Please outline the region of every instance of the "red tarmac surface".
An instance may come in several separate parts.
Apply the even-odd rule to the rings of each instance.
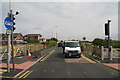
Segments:
[[[36,62],[32,61],[26,61],[26,62],[19,64],[15,64],[15,68],[18,69],[25,69]],[[0,63],[0,68],[7,68],[7,63]],[[12,64],[10,64],[10,68],[12,68]]]
[[[104,65],[114,68],[120,70],[120,63],[104,63]]]

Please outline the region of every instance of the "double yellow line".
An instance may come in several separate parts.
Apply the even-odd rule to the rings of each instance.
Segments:
[[[19,77],[17,78],[25,78],[30,75],[33,71],[34,70],[31,71],[29,70],[27,71]]]
[[[27,71],[20,76],[19,76],[20,73],[15,76],[15,77],[18,76],[20,77],[17,78],[25,78],[30,75],[33,71],[34,70],[29,70]],[[52,50],[51,52],[46,55],[45,55],[37,60],[36,62],[41,61],[41,62],[46,60],[54,51],[55,53],[55,50]]]
[[[92,63],[96,63],[96,62],[82,55],[82,57]]]
[[[0,69],[0,74],[2,74],[8,71],[5,69]]]
[[[53,50],[49,53],[48,54],[48,55],[41,59],[40,62],[44,62],[47,58],[55,52],[55,50]]]

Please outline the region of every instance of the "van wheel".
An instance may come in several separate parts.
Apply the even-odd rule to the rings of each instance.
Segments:
[[[67,54],[66,56],[65,54],[65,58],[68,58]]]
[[[80,56],[82,55],[78,56],[78,58],[82,57]]]

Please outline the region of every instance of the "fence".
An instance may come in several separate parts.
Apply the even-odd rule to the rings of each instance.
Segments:
[[[110,58],[111,60],[120,58],[120,48],[112,48],[112,47],[111,45],[111,49],[108,54],[108,48],[104,48],[102,45],[102,47],[96,46],[84,46],[83,51],[83,53],[85,53],[92,56],[96,56],[100,58],[102,60],[107,59],[109,56],[110,53]]]
[[[15,45],[14,48],[14,57],[23,55],[27,55],[27,50],[29,52],[33,52],[38,51],[42,49],[43,49],[43,45],[39,44],[28,44],[24,45]],[[0,60],[7,59],[7,48],[0,48]]]

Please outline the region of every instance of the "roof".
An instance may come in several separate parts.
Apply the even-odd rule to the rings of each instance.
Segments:
[[[21,33],[13,33],[13,36],[16,37],[19,35],[23,36],[22,35]]]
[[[18,35],[22,35],[21,36],[23,35],[20,33],[13,33],[13,37],[14,39],[17,38]],[[6,36],[8,35],[3,33],[1,34],[0,33],[0,37],[2,35],[4,38],[9,38]]]
[[[27,36],[41,36],[41,34],[26,34],[28,35],[24,35]]]

